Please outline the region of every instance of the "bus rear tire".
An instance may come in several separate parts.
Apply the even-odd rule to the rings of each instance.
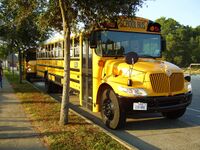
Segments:
[[[51,93],[52,91],[52,85],[51,80],[50,82],[47,78],[45,81],[45,92],[47,93]]]
[[[26,80],[30,82],[31,81],[31,77],[28,73],[26,76]]]
[[[125,112],[122,107],[115,93],[114,92],[111,88],[106,88],[108,89],[105,89],[101,97],[101,112],[102,120],[107,127],[112,129],[116,129],[123,128],[125,125],[126,121],[126,117]]]
[[[175,111],[166,112],[162,112],[162,115],[167,118],[170,119],[176,119],[182,116],[182,114],[183,116],[186,110],[186,108],[182,108],[184,109],[175,110]]]

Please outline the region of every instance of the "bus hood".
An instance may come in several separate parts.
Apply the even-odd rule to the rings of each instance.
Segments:
[[[173,72],[181,72],[181,69],[177,66],[171,63],[164,61],[152,59],[141,59],[136,63],[134,64],[133,68],[140,71],[145,72],[167,72],[165,71],[169,70]]]
[[[105,70],[107,75],[113,74],[116,76],[120,75],[125,76],[130,76],[130,70],[132,71],[131,76],[139,74],[152,73],[169,73],[178,72],[182,72],[182,70],[180,68],[173,64],[165,61],[152,59],[140,58],[137,63],[133,64],[135,65],[130,65],[126,63],[125,63],[124,59],[107,60],[105,66],[106,70]]]

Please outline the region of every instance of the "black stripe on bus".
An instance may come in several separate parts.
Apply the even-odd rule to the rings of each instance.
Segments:
[[[63,60],[64,62],[64,58],[56,58],[58,59],[54,58],[40,58],[42,59],[38,58],[36,59],[39,60]],[[81,59],[79,58],[70,58],[70,60],[75,61],[75,60],[78,61]]]
[[[51,66],[49,65],[48,67],[60,69],[64,69],[64,67],[56,66]]]
[[[52,82],[56,82],[54,83],[61,85],[63,84],[61,82],[63,77],[62,76],[51,73],[47,73],[50,75],[51,75],[55,77],[55,81]]]
[[[53,73],[47,73],[50,75],[56,76],[60,78],[62,78],[64,77]]]
[[[54,66],[46,65],[40,64],[36,64],[39,66],[49,67],[54,68],[60,69],[64,69],[64,67]],[[80,69],[70,68],[70,71],[80,72]]]
[[[45,67],[49,65],[41,64],[37,64],[37,66],[44,66]]]
[[[46,71],[41,70],[37,70],[37,72],[41,72],[44,73]]]
[[[47,65],[41,64],[36,64],[39,66],[49,67],[54,68],[60,69],[64,69],[64,67],[56,66]]]
[[[81,59],[79,58],[71,58],[70,61],[79,61]]]
[[[75,89],[70,87],[70,89],[78,93],[79,94],[80,94],[80,90]]]
[[[70,71],[80,72],[80,69],[70,68]]]
[[[81,82],[78,80],[70,78],[70,81],[74,82],[79,84]]]
[[[54,76],[62,79],[63,78],[65,77],[51,73],[49,73],[49,75],[53,75]],[[70,78],[70,81],[77,83],[80,83],[80,81],[75,79]]]
[[[42,59],[38,58],[36,59],[39,60],[63,60],[64,62],[64,58],[56,58],[58,59],[54,58],[40,58]]]

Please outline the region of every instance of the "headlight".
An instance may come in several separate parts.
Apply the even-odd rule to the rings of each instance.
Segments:
[[[118,89],[121,91],[126,93],[130,95],[137,96],[147,96],[147,93],[144,89],[140,88],[131,88],[119,87]]]
[[[191,83],[188,83],[187,86],[188,91],[192,91],[192,87]]]

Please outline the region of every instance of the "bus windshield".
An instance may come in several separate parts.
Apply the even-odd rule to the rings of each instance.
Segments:
[[[142,33],[128,32],[108,31],[99,31],[98,34],[98,43],[96,51],[97,55],[108,57],[118,57],[123,56],[129,52],[135,52],[137,53],[139,57],[144,58],[154,57],[153,58],[161,57],[161,36],[158,34],[148,34]]]

